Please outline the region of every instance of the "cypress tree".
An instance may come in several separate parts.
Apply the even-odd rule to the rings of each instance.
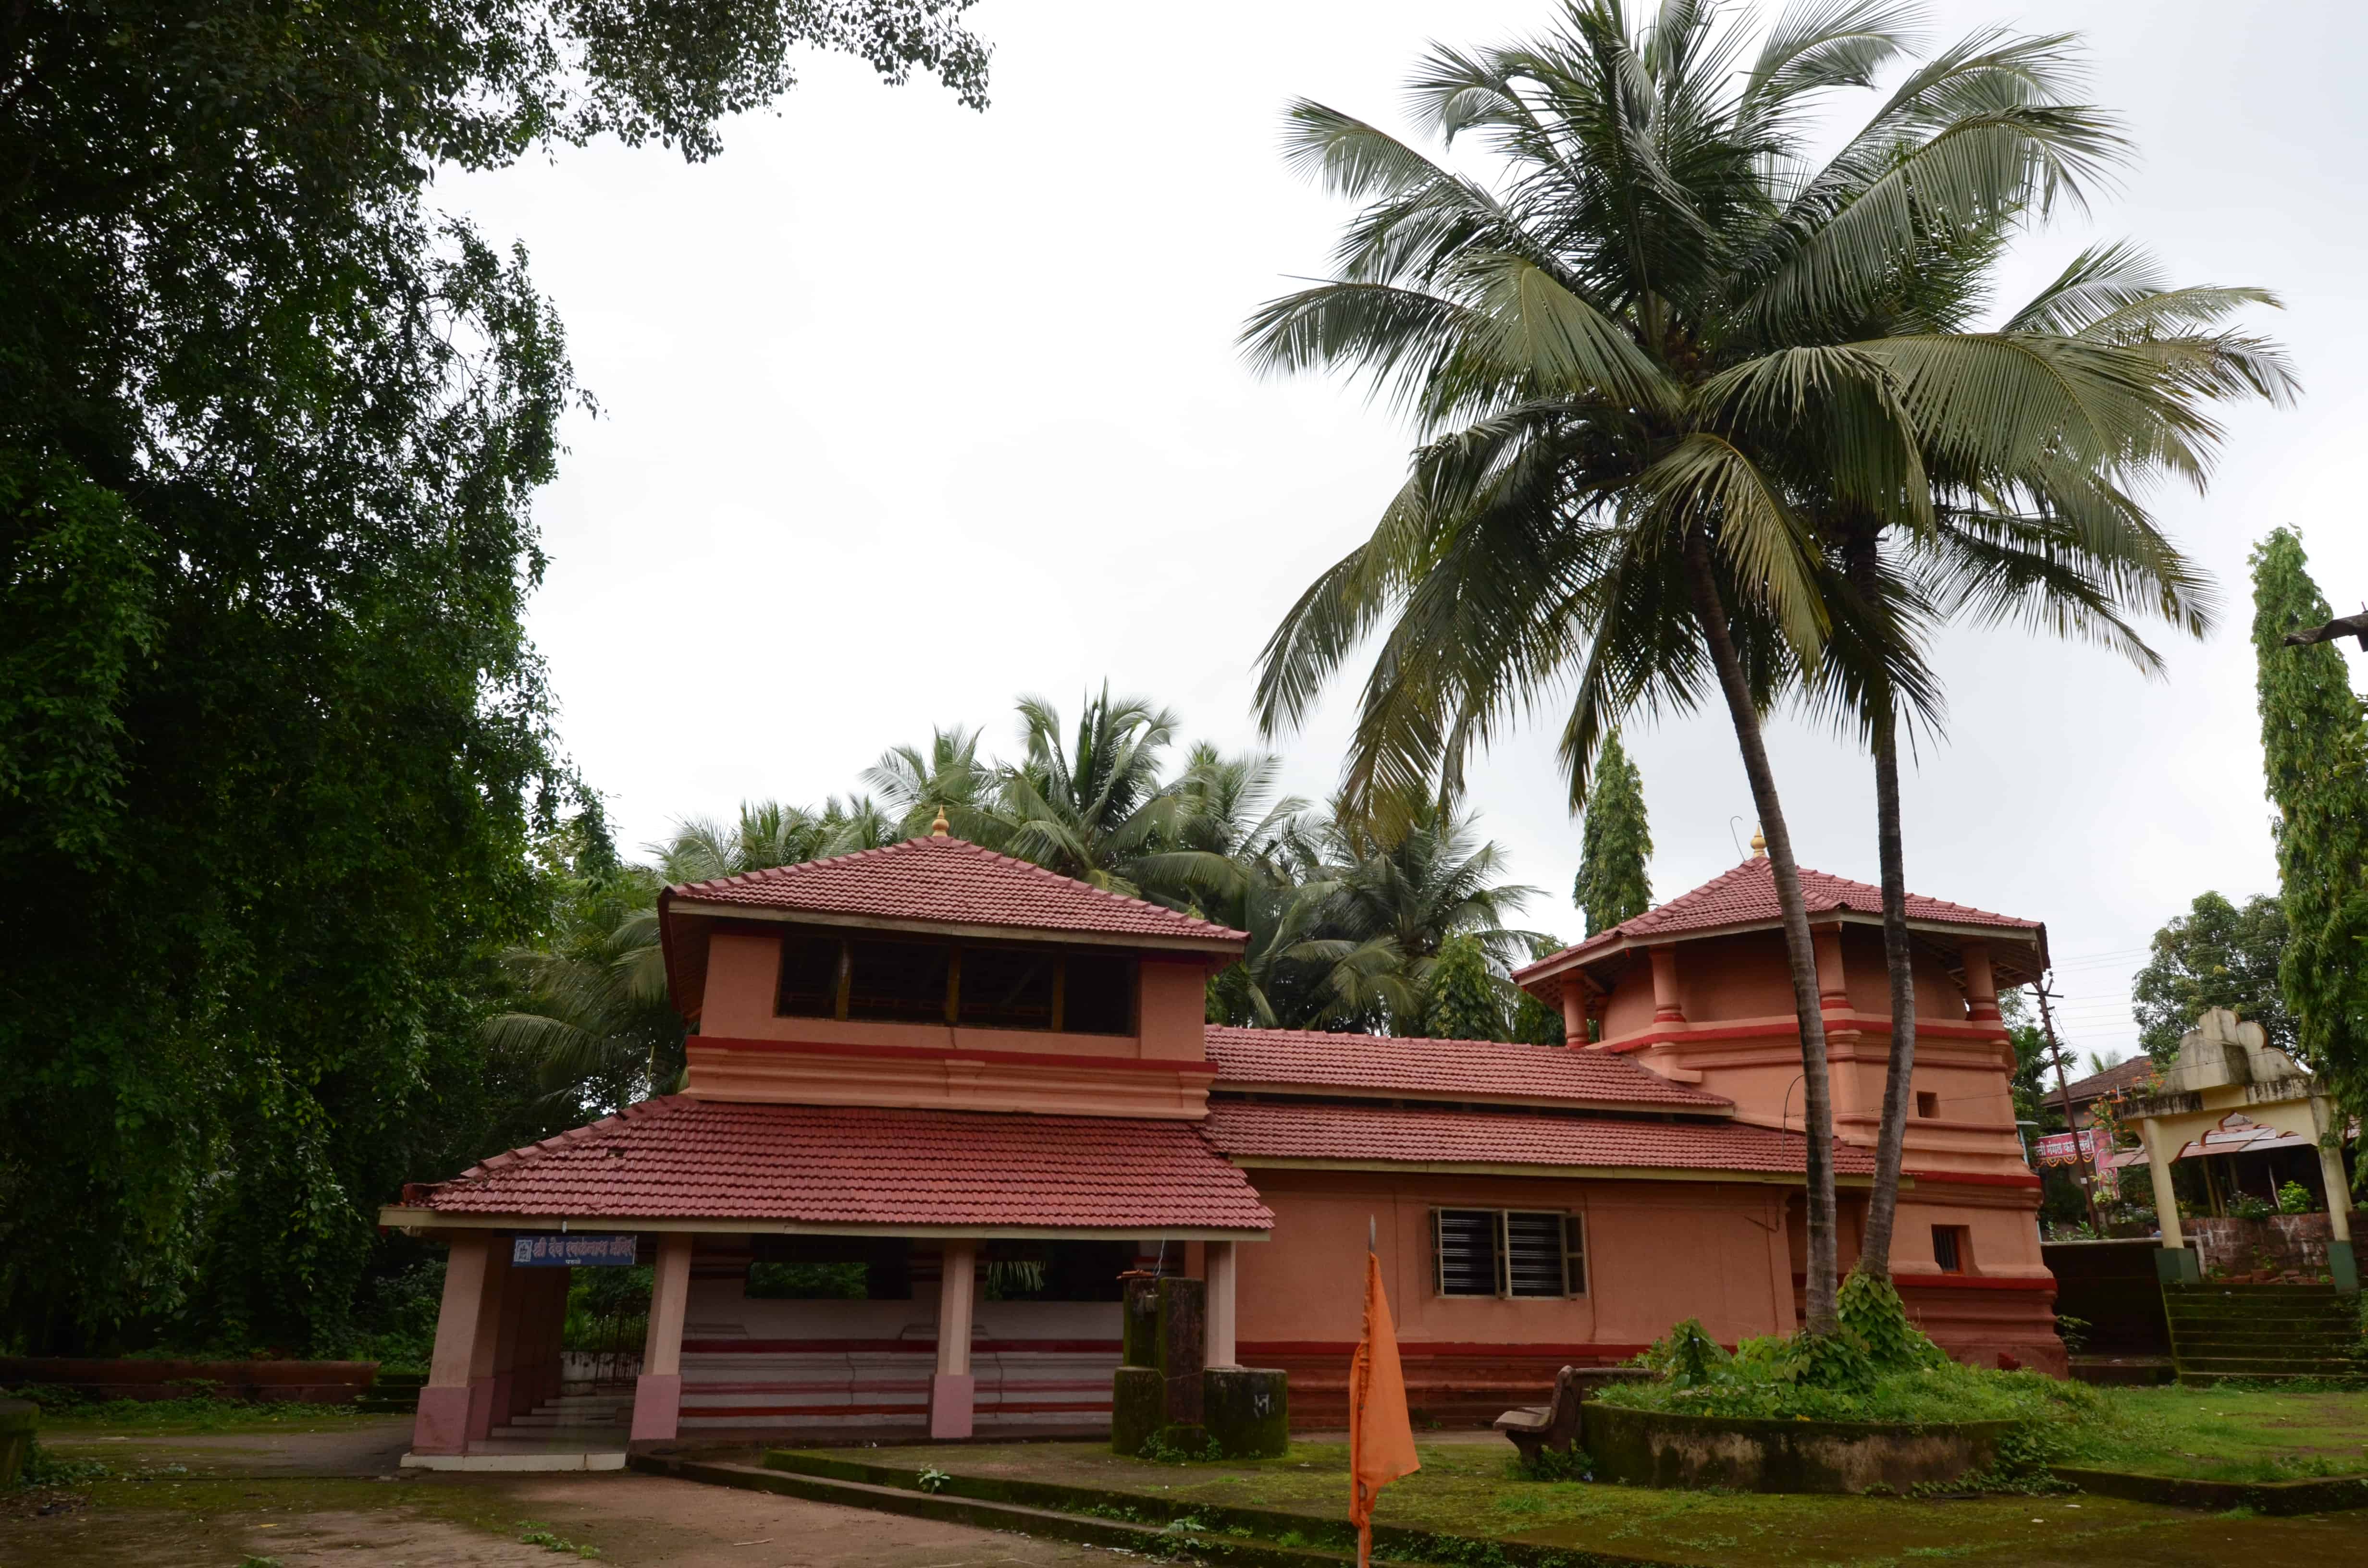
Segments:
[[[1623,750],[1616,729],[1604,740],[1587,804],[1582,836],[1582,859],[1573,888],[1574,903],[1584,913],[1589,936],[1645,912],[1652,901],[1647,869],[1652,845],[1640,773]]]
[[[2333,619],[2331,609],[2308,574],[2300,539],[2282,528],[2270,534],[2252,552],[2257,691],[2269,796],[2280,811],[2275,834],[2284,907],[2292,933],[2278,972],[2301,1054],[2349,1106],[2368,1104],[2368,721],[2334,642],[2288,647],[2283,634]]]

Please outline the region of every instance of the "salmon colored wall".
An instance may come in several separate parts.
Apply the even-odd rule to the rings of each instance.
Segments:
[[[1702,1023],[1716,1020],[1790,1015],[1793,1009],[1789,966],[1779,934],[1756,932],[1679,943],[1677,949],[1678,984],[1689,1023]]]
[[[1143,955],[1139,996],[1139,1034],[1099,1035],[1033,1030],[1006,1030],[917,1024],[776,1017],[773,1011],[780,961],[779,937],[720,930],[712,937],[701,1033],[717,1037],[1079,1056],[1203,1061],[1204,967],[1198,959],[1177,961]]]
[[[1270,1242],[1239,1249],[1239,1336],[1243,1343],[1345,1346],[1358,1339],[1361,1327],[1360,1289],[1369,1216],[1377,1221],[1385,1284],[1404,1343],[1641,1346],[1686,1316],[1699,1316],[1720,1339],[1792,1331],[1793,1312],[1782,1224],[1782,1189],[1744,1184],[1600,1182],[1446,1175],[1252,1169],[1250,1176],[1276,1219]],[[1565,1210],[1583,1216],[1588,1267],[1588,1294],[1565,1301],[1448,1298],[1436,1294],[1429,1213],[1437,1206]]]
[[[1609,1041],[1644,1031],[1651,1028],[1655,1005],[1649,967],[1639,960],[1616,983],[1604,1006],[1603,1038]]]
[[[1887,1016],[1891,1009],[1888,971],[1881,928],[1848,923],[1840,931],[1850,1006],[1857,1011]],[[1954,1022],[1966,1018],[1965,994],[1935,957],[1918,948],[1911,952],[1918,1017]]]

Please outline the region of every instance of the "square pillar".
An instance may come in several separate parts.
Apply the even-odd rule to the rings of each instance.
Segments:
[[[932,1439],[967,1438],[973,1435],[975,1393],[971,1358],[971,1339],[977,1246],[973,1239],[948,1239],[943,1245],[936,1367],[931,1381],[929,1398],[929,1434]]]
[[[653,1292],[642,1372],[637,1381],[630,1437],[632,1441],[671,1440],[677,1435],[682,1392],[680,1360],[693,1237],[677,1232],[661,1236],[654,1270]]]
[[[413,1451],[422,1454],[458,1455],[465,1450],[468,1421],[470,1369],[485,1289],[491,1248],[500,1240],[487,1232],[462,1233],[451,1241],[427,1381],[421,1392],[415,1420]]]
[[[508,1424],[518,1412],[519,1377],[531,1315],[530,1304],[541,1295],[541,1270],[517,1270],[506,1284],[495,1346],[487,1429]]]
[[[1231,1241],[1212,1241],[1206,1244],[1205,1281],[1205,1368],[1227,1369],[1238,1366],[1236,1318],[1237,1244]]]
[[[509,1237],[496,1233],[489,1237],[484,1287],[470,1354],[466,1437],[472,1447],[486,1441],[501,1414],[495,1405],[505,1335],[513,1304],[509,1297],[517,1283],[509,1257]]]
[[[2178,1151],[2164,1149],[2165,1135],[2157,1120],[2148,1118],[2142,1119],[2142,1130],[2149,1164],[2152,1188],[2164,1249],[2182,1249],[2185,1244],[2179,1216],[2171,1172],[2171,1158]]]

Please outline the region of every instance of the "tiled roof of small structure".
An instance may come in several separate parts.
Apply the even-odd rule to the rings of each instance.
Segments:
[[[1772,874],[1772,861],[1756,855],[1724,874],[1679,896],[1517,971],[1515,979],[1543,966],[1611,949],[1622,941],[1775,922],[1781,917]],[[1879,887],[1803,867],[1799,873],[1805,909],[1811,917],[1847,911],[1879,916],[1883,904]],[[1906,911],[1910,921],[2037,931],[2041,924],[1909,892]]]
[[[1246,940],[1245,934],[1132,897],[1116,894],[951,836],[924,836],[884,847],[667,889],[672,898],[734,906],[938,924],[980,926],[1233,945]]]
[[[1220,1088],[1232,1085],[1285,1085],[1362,1090],[1407,1097],[1564,1099],[1596,1104],[1629,1104],[1713,1112],[1731,1111],[1733,1102],[1663,1077],[1623,1055],[1593,1051],[1485,1041],[1403,1039],[1367,1035],[1212,1026],[1205,1029],[1206,1050]]]
[[[2063,1091],[2076,1100],[2094,1098],[2144,1080],[2156,1071],[2157,1065],[2150,1057],[2142,1053],[2101,1072],[2071,1081]]]
[[[1782,1174],[1804,1171],[1805,1139],[1797,1134],[1735,1123],[1682,1123],[1536,1114],[1371,1108],[1328,1104],[1213,1100],[1203,1131],[1220,1152],[1239,1158],[1569,1167],[1711,1170]],[[1865,1151],[1837,1143],[1836,1169],[1843,1175],[1871,1174],[1873,1160]]]
[[[405,1188],[405,1205],[444,1213],[632,1219],[708,1218],[835,1224],[1267,1230],[1273,1219],[1242,1173],[1212,1153],[1192,1124],[1180,1121],[718,1102],[677,1096],[643,1102],[613,1116],[486,1161],[450,1182]]]

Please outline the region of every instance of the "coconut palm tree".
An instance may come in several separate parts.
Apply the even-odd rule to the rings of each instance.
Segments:
[[[2131,431],[2126,449],[2076,467],[2059,464],[2052,453],[2020,472],[1961,463],[1946,450],[1925,454],[1935,492],[1931,527],[1910,533],[1885,517],[1861,508],[1820,521],[1828,550],[1855,596],[1879,602],[1896,578],[1884,555],[1899,551],[1936,613],[1990,624],[2008,619],[2112,647],[2150,676],[2164,664],[2130,621],[2134,615],[2156,615],[2174,629],[2200,636],[2211,626],[2211,592],[2203,574],[2164,536],[2137,499],[2150,480],[2184,475],[2202,489],[2220,432],[2197,405],[2240,396],[2286,403],[2296,386],[2283,353],[2269,340],[2222,324],[2245,306],[2277,302],[2265,290],[2206,286],[2176,289],[2141,252],[2123,244],[2089,249],[1992,335],[2006,343],[2047,335],[2110,345],[2153,358],[2161,383],[2148,421]],[[1858,714],[1874,763],[1884,935],[1893,1032],[1873,1187],[1857,1271],[1887,1279],[1916,1042],[1897,752],[1898,714],[1877,666],[1863,685]],[[1976,233],[1940,235],[1912,276],[1904,273],[1893,310],[1901,329],[1966,331],[2010,219]],[[1922,617],[1895,618],[1903,631]]]
[[[1507,171],[1492,187],[1360,120],[1309,101],[1290,111],[1289,156],[1362,207],[1338,246],[1334,278],[1264,306],[1244,335],[1254,360],[1274,371],[1333,367],[1369,376],[1416,418],[1428,439],[1373,535],[1304,593],[1268,644],[1258,698],[1269,731],[1293,724],[1351,649],[1389,618],[1365,688],[1347,781],[1360,801],[1460,789],[1464,757],[1555,683],[1576,678],[1561,748],[1576,810],[1601,733],[1632,708],[1689,708],[1715,689],[1733,725],[1771,864],[1795,997],[1807,1118],[1809,1331],[1834,1330],[1837,1252],[1830,1096],[1814,959],[1791,841],[1761,733],[1761,713],[1785,689],[1861,695],[1872,660],[1895,703],[1931,703],[1931,684],[1901,626],[1926,606],[1911,585],[1866,599],[1827,561],[1816,517],[1862,509],[1923,531],[1932,527],[1931,451],[1976,472],[2029,472],[2046,458],[2073,472],[2130,447],[2160,388],[2143,353],[2043,333],[2009,345],[1966,332],[1856,335],[1942,222],[1970,231],[2076,193],[2119,146],[2110,124],[2070,99],[2068,40],[1985,31],[1915,62],[1871,117],[1825,157],[1816,103],[1911,53],[1916,8],[1883,0],[1794,5],[1754,42],[1749,14],[1693,0],[1668,0],[1640,27],[1616,0],[1585,0],[1537,40],[1473,52],[1435,50],[1409,85],[1417,118],[1445,142],[1481,137]]]
[[[1085,701],[1071,738],[1056,708],[1042,698],[1025,697],[1019,701],[1025,759],[1002,770],[998,812],[1007,826],[1008,852],[1106,891],[1141,896],[1146,858],[1172,846],[1185,811],[1175,784],[1161,778],[1161,761],[1178,723],[1174,713],[1136,698],[1112,699],[1106,683],[1100,694]]]
[[[934,729],[927,748],[907,744],[892,747],[861,777],[864,783],[879,792],[888,812],[896,817],[900,836],[910,837],[928,834],[939,812],[944,812],[952,835],[993,848],[1006,836],[1006,824],[995,814],[996,778],[995,767],[978,757],[981,731],[958,725],[951,729]]]
[[[561,901],[552,930],[541,946],[506,952],[501,963],[520,994],[517,1006],[484,1021],[479,1034],[488,1050],[525,1059],[535,1066],[553,1097],[572,1096],[586,1101],[585,1109],[611,1108],[643,1092],[666,1092],[677,1082],[683,1066],[684,1021],[671,1006],[659,947],[655,901],[660,881],[645,868],[622,867],[590,880]]]

